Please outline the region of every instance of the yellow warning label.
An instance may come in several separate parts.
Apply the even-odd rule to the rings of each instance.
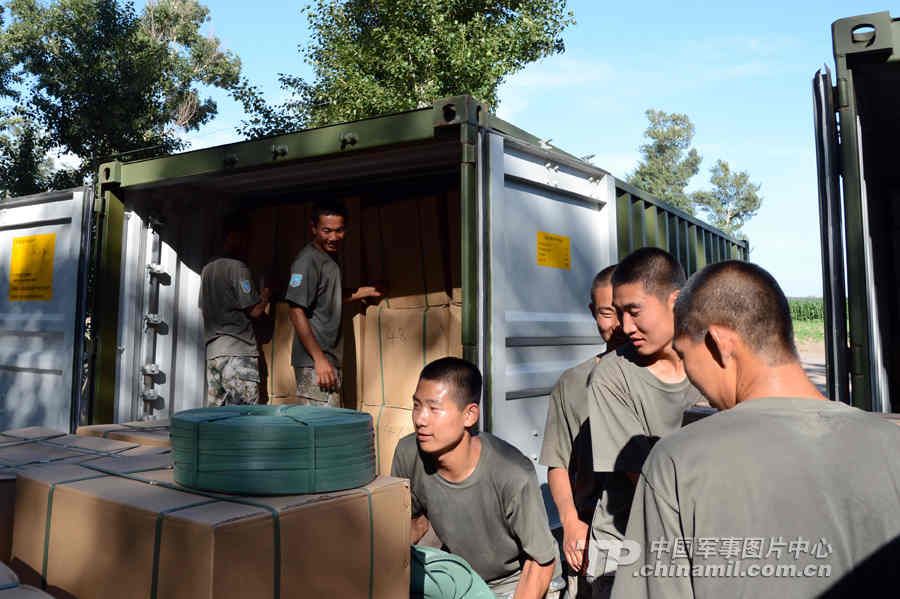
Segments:
[[[537,231],[536,254],[537,265],[542,266],[569,270],[571,266],[570,238],[566,236],[556,235],[547,232]]]
[[[51,300],[53,296],[53,272],[56,234],[51,233],[13,238],[9,277],[9,301]]]

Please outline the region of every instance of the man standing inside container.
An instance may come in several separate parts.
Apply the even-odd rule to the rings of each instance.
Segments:
[[[600,361],[591,374],[588,413],[594,470],[606,476],[605,501],[599,503],[592,521],[587,574],[592,578],[595,596],[607,596],[611,589],[637,479],[643,463],[656,440],[680,428],[685,410],[702,398],[687,378],[682,361],[672,347],[674,333],[673,314],[674,304],[685,281],[685,274],[680,264],[669,253],[657,248],[647,247],[635,251],[619,263],[612,276],[613,300],[624,333],[630,342]]]
[[[591,590],[582,577],[591,524],[595,509],[603,509],[607,498],[608,479],[622,475],[595,473],[593,469],[588,413],[588,390],[591,372],[603,356],[614,351],[627,340],[622,332],[613,302],[613,294],[611,280],[615,265],[602,269],[595,277],[591,287],[589,308],[605,346],[605,351],[564,372],[559,379],[551,394],[540,459],[541,464],[548,467],[548,483],[563,526],[563,553],[567,566],[567,598],[591,597]]]
[[[257,342],[253,326],[255,321],[265,318],[270,292],[266,287],[258,293],[249,269],[244,261],[250,244],[247,215],[236,213],[226,218],[224,224],[224,256],[212,260],[202,269],[199,305],[203,318],[207,360],[207,406],[218,406],[232,404],[256,404],[259,400],[260,375]]]
[[[481,374],[473,364],[459,358],[447,357],[429,363],[422,371],[413,399],[413,422],[416,432],[399,440],[393,459],[392,476],[410,479],[412,506],[411,542],[417,543],[428,529],[430,523],[448,551],[465,559],[499,598],[536,599],[559,596],[556,591],[548,594],[554,574],[559,571],[556,542],[552,536],[533,464],[512,445],[488,433],[472,433],[478,423],[482,380]]]
[[[336,259],[346,233],[347,217],[345,208],[337,202],[320,202],[314,206],[310,223],[313,240],[299,252],[293,263],[285,297],[290,304],[290,319],[296,333],[292,350],[292,365],[295,369],[298,401],[307,405],[341,407],[341,370],[343,354],[342,325],[342,304],[346,302],[381,297],[381,293],[374,287],[362,287],[352,293],[342,289],[341,271]]]
[[[656,445],[643,465],[626,534],[635,550],[616,578],[613,597],[624,599],[674,598],[869,597],[896,595],[900,576],[900,427],[873,414],[825,398],[807,377],[796,351],[788,301],[774,278],[760,267],[745,262],[729,261],[708,266],[689,280],[675,306],[675,347],[691,380],[720,412],[666,437]]]

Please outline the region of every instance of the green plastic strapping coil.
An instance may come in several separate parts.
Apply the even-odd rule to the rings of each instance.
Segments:
[[[412,545],[411,550],[411,566],[410,599],[495,599],[495,595],[484,581],[463,558],[431,547]]]
[[[370,483],[376,477],[374,434],[371,416],[357,411],[338,408],[300,406],[241,406],[237,405],[183,411],[172,417],[171,426],[175,482],[185,486],[209,491],[249,495],[279,495],[328,492],[356,488]]]

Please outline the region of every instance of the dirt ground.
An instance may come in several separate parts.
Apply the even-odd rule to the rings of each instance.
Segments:
[[[804,368],[812,381],[819,389],[823,394],[827,394],[826,356],[824,340],[819,342],[799,342],[797,346]]]

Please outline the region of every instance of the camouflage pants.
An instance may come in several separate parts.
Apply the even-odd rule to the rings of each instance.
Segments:
[[[217,406],[239,404],[257,404],[259,399],[259,389],[260,379],[258,358],[251,356],[222,356],[207,360],[207,406]]]
[[[313,367],[296,367],[295,370],[297,385],[296,394],[298,402],[303,405],[320,406],[341,407],[341,395],[342,377],[340,369],[334,369],[337,375],[338,387],[335,391],[325,391],[319,388],[315,371]]]

